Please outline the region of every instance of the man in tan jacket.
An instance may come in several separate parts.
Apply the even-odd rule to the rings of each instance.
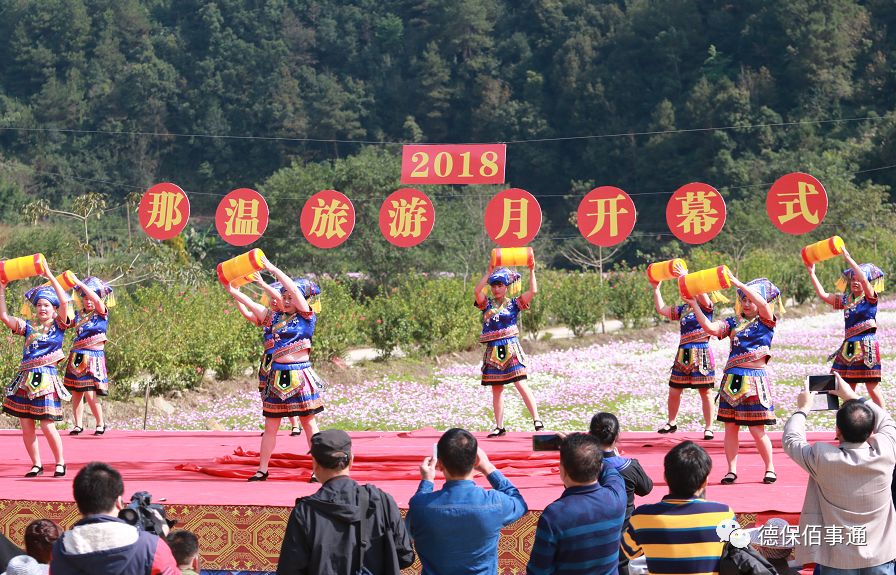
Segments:
[[[785,425],[783,439],[784,450],[797,464],[810,474],[800,521],[800,536],[797,541],[796,559],[804,564],[814,562],[820,566],[822,575],[843,574],[846,569],[850,575],[893,575],[896,556],[896,517],[890,488],[896,464],[896,424],[887,412],[873,403],[861,398],[836,374],[836,389],[830,392],[845,401],[836,414],[836,435],[839,445],[821,442],[809,445],[806,438],[806,418],[813,401],[812,394],[807,388],[798,396],[798,408]]]

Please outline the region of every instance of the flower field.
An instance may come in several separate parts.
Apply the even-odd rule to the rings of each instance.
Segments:
[[[627,430],[655,430],[665,422],[668,374],[678,335],[672,330],[662,330],[663,335],[654,341],[632,339],[631,334],[654,337],[650,332],[631,332],[616,343],[600,344],[529,355],[529,381],[548,429],[566,431],[586,429],[592,415],[598,411],[613,411]],[[479,384],[479,364],[454,363],[439,368],[424,382],[389,378],[352,384],[332,381],[325,393],[326,409],[319,417],[320,427],[339,427],[355,430],[405,430],[429,426],[441,429],[458,426],[474,430],[491,429],[491,392]],[[796,318],[785,316],[779,323],[773,343],[773,357],[769,367],[779,430],[794,407],[805,375],[828,373],[827,356],[841,343],[843,323],[840,311]],[[263,427],[258,394],[250,384],[245,390],[225,399],[199,399],[191,416],[150,412],[148,429],[223,429],[254,430]],[[896,300],[882,301],[878,316],[883,355],[884,392],[892,403],[896,368]],[[511,388],[505,394],[505,426],[512,431],[531,431],[531,422],[519,395]],[[685,431],[699,431],[702,425],[697,391],[685,391],[677,424]],[[810,415],[810,429],[833,429],[832,413],[824,412]],[[728,341],[712,341],[717,365],[717,381],[728,352]],[[142,418],[112,423],[116,428],[142,428]]]

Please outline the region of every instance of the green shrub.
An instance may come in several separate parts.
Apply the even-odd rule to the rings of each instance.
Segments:
[[[323,279],[321,283],[321,294],[322,310],[316,325],[312,353],[314,359],[327,360],[342,356],[350,348],[364,346],[367,342],[367,335],[363,327],[366,312],[365,307],[352,297],[349,286],[339,280]]]
[[[608,280],[609,290],[607,294],[607,303],[614,317],[622,322],[628,328],[644,326],[650,320],[654,312],[652,289],[646,277],[645,267],[631,269],[619,268],[610,274]]]
[[[578,337],[594,329],[601,319],[606,302],[607,284],[600,281],[599,274],[595,272],[589,273],[574,272],[563,274],[553,289],[549,298],[550,306],[550,315],[558,322],[566,326]]]

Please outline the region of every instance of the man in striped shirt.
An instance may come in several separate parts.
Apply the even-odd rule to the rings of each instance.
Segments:
[[[603,465],[601,444],[595,437],[581,432],[567,435],[561,444],[560,455],[560,476],[566,488],[560,498],[546,507],[539,520],[527,570],[527,575],[617,575],[620,532],[625,515],[627,498],[623,478],[612,465]]]
[[[629,558],[646,555],[648,571],[651,575],[718,575],[719,561],[723,546],[716,529],[722,521],[734,520],[734,513],[728,505],[705,500],[705,492],[712,461],[704,449],[691,441],[684,441],[671,449],[664,458],[664,476],[671,492],[658,503],[639,506],[634,512],[622,541],[623,550]]]

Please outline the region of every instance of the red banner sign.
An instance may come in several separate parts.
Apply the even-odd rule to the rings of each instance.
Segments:
[[[603,247],[613,246],[625,240],[633,229],[636,221],[636,210],[633,202],[629,195],[619,188],[608,186],[601,186],[590,191],[581,201],[577,213],[577,224],[580,232],[586,240],[593,244]]]
[[[825,218],[828,205],[827,193],[820,181],[808,174],[796,172],[785,175],[778,179],[769,190],[766,201],[766,207],[767,213],[772,222],[780,231],[793,235],[800,235],[811,231],[818,227]]]
[[[429,184],[500,184],[505,182],[506,144],[413,145],[403,145],[401,183],[414,185]]]
[[[435,216],[433,204],[426,194],[413,188],[404,188],[396,191],[386,198],[381,206],[379,214],[379,226],[382,234],[392,244],[401,247],[413,247],[426,239],[433,229]]]
[[[218,205],[215,220],[217,230],[222,239],[229,244],[237,246],[245,246],[251,244],[262,236],[268,224],[269,218],[269,213],[266,201],[258,192],[247,188],[241,188],[232,191],[225,196]]]
[[[312,195],[306,202],[303,207],[300,218],[301,229],[307,241],[316,247],[326,249],[335,247],[346,241],[352,232],[355,224],[355,212],[351,201],[343,194],[334,190],[325,190]]]
[[[487,233],[493,241],[501,247],[520,247],[527,246],[537,235],[542,222],[542,214],[540,206],[536,198],[527,191],[512,187],[497,194],[487,204],[485,212],[485,226]]]
[[[670,230],[678,239],[690,244],[702,244],[708,242],[719,234],[726,222],[726,205],[720,193],[713,187],[703,183],[694,182],[684,185],[674,192],[667,205],[666,212],[666,219]]]
[[[138,206],[138,218],[143,231],[152,238],[158,240],[166,240],[177,236],[186,226],[190,213],[190,204],[185,192],[179,187],[172,183],[160,183],[153,186],[144,193]]]

